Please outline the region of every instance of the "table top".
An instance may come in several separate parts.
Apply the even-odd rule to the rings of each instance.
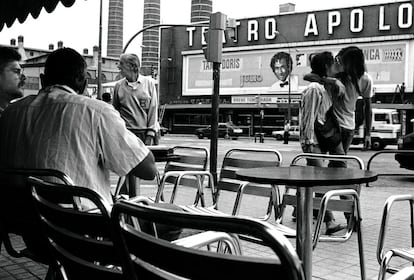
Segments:
[[[157,145],[153,146],[147,146],[152,153],[153,153],[155,161],[158,162],[172,161],[175,160],[179,159],[179,155],[176,155],[172,154],[172,152],[171,147],[166,146],[162,145]]]
[[[332,168],[324,167],[302,166],[293,166],[291,167],[267,167],[246,169],[242,169],[236,172],[236,175],[238,179],[259,183],[272,184],[282,184],[313,187],[311,186],[325,186],[338,185],[359,184],[377,181],[377,174],[373,172],[359,169],[345,168]]]

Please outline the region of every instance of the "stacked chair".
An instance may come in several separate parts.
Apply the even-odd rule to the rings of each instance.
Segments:
[[[121,200],[115,203],[112,209],[104,199],[94,191],[83,187],[47,182],[37,178],[30,177],[29,182],[36,211],[44,235],[48,241],[48,247],[54,260],[53,266],[57,268],[62,279],[181,279],[213,279],[253,278],[258,275],[275,276],[279,279],[304,279],[301,263],[289,241],[274,228],[257,220],[227,216],[215,216],[199,215],[157,208],[147,199],[136,198],[135,202]],[[260,240],[276,254],[274,258],[260,258],[243,255],[238,240],[238,234],[248,235]],[[180,240],[170,241],[157,238],[158,225],[194,229],[202,232]],[[203,249],[199,246],[207,243],[204,234],[210,232],[221,233],[219,241],[227,240],[227,245],[234,247],[228,251],[212,251]],[[154,233],[147,229],[143,231],[141,227],[143,221],[153,224]],[[74,204],[66,203],[69,197],[79,202]],[[145,201],[149,206],[138,202]]]
[[[209,186],[214,194],[213,201],[213,205],[209,207],[203,207],[199,205],[186,205],[180,206],[188,212],[192,213],[212,215],[239,215],[243,204],[243,199],[252,196],[258,198],[263,198],[268,200],[266,208],[263,214],[258,216],[244,213],[242,214],[264,221],[269,221],[273,211],[275,216],[278,216],[278,206],[280,202],[279,186],[251,183],[246,181],[242,181],[236,178],[236,172],[241,169],[259,167],[276,167],[280,165],[282,161],[282,157],[279,151],[264,149],[231,149],[225,154],[218,181],[215,186],[212,180],[208,180]],[[230,195],[234,194],[234,201],[230,203],[232,211],[222,211],[220,198],[225,193]],[[281,224],[277,223],[274,226],[284,234],[288,236],[294,236],[296,232]],[[164,190],[160,188],[156,201],[160,200]],[[191,175],[191,172],[183,172],[182,176],[187,175]],[[228,204],[230,202],[224,201]]]
[[[93,190],[77,186],[70,186],[47,182],[30,176],[29,181],[32,192],[33,199],[44,234],[48,238],[49,249],[54,259],[54,263],[64,280],[69,279],[105,279],[112,280],[125,279],[122,272],[122,264],[118,252],[113,244],[113,229],[110,218],[111,205]],[[69,197],[80,200],[80,204],[72,205],[64,202]]]
[[[61,171],[49,169],[0,169],[0,182],[2,193],[0,200],[0,245],[3,244],[8,254],[13,257],[18,258],[25,257],[37,262],[49,265],[52,257],[42,248],[46,247],[47,241],[40,230],[32,203],[31,194],[27,184],[28,176],[34,176],[44,178],[45,180],[56,181],[66,185],[73,185],[72,179]],[[23,238],[23,241],[28,242],[23,249],[14,245],[12,236],[19,238]],[[53,268],[48,271],[47,279],[56,273]],[[74,200],[66,199],[65,202],[71,204],[78,203]]]
[[[128,279],[252,279],[258,277],[271,277],[275,279],[294,280],[304,279],[303,271],[299,260],[289,241],[275,229],[262,222],[255,220],[230,216],[210,216],[168,211],[125,201],[121,201],[114,206],[112,213],[112,220],[117,234],[116,241],[121,249],[124,265],[124,271]],[[260,240],[274,251],[276,258],[261,258],[224,254],[180,246],[144,233],[124,221],[130,217],[167,225],[211,231],[248,235]]]

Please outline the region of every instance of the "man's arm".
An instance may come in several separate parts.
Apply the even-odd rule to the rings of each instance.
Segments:
[[[150,180],[155,177],[157,170],[153,156],[150,150],[146,147],[142,141],[126,128],[125,123],[116,110],[109,106],[105,106],[102,111],[97,123],[98,131],[97,143],[98,147],[98,155],[103,165],[108,169],[120,176],[124,176],[132,171],[133,175],[141,178]]]
[[[360,93],[363,98],[364,114],[365,125],[364,126],[364,135],[365,139],[364,144],[364,148],[366,149],[370,148],[371,142],[371,135],[370,135],[372,124],[372,113],[371,98],[373,95],[373,81],[371,77],[366,73],[361,77],[359,84],[361,93]]]
[[[155,167],[155,162],[153,154],[150,152],[134,169],[130,172],[135,176],[145,180],[152,180],[156,176],[157,170],[156,165]]]
[[[119,98],[119,94],[120,82],[118,82],[117,84],[116,82],[114,89],[112,105],[113,105],[115,109],[119,111],[120,105]]]

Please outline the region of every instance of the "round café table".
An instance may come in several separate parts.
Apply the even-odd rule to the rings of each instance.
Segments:
[[[302,261],[306,279],[312,280],[312,224],[313,194],[312,187],[321,186],[332,186],[358,184],[368,183],[377,180],[377,174],[371,171],[367,171],[359,169],[343,168],[311,167],[313,166],[293,166],[289,167],[268,167],[245,169],[241,169],[235,173],[237,178],[243,180],[257,183],[296,186],[297,190],[297,222],[296,249],[299,256]]]

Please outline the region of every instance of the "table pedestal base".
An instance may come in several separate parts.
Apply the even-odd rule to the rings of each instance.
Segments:
[[[312,223],[313,201],[313,192],[311,188],[299,187],[297,189],[297,222],[296,220],[297,230],[296,249],[300,259],[301,258],[306,280],[312,280]]]

